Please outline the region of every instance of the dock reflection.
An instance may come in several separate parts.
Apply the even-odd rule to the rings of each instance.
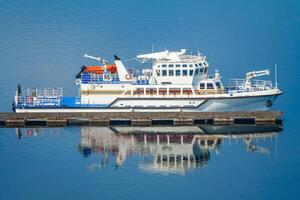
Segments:
[[[227,141],[234,143],[241,141],[245,144],[245,150],[252,153],[269,154],[270,150],[265,144],[270,140],[272,141],[282,129],[280,126],[274,125],[228,125],[224,126],[208,125],[199,126],[141,127],[128,127],[124,126],[102,127],[81,127],[81,137],[79,146],[79,150],[84,157],[88,157],[94,154],[100,154],[101,159],[100,163],[88,165],[88,169],[93,170],[104,167],[110,163],[114,162],[115,167],[119,167],[125,164],[126,159],[132,155],[136,155],[144,158],[139,164],[139,169],[149,172],[160,173],[178,173],[185,174],[189,169],[200,168],[207,165],[211,158],[211,153],[219,154],[221,150],[221,145]]]

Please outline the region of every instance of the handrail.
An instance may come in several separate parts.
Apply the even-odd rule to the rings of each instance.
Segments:
[[[114,84],[127,83],[129,82],[120,81],[119,76],[118,74],[107,74],[109,75],[109,79],[105,79],[105,74],[92,74],[84,73],[81,78],[81,83],[86,84]]]
[[[275,88],[273,85],[272,81],[266,80],[252,80],[251,83],[251,87],[247,89],[245,87],[245,79],[230,79],[229,82],[230,83],[226,85],[226,83],[224,86],[226,93],[234,93],[247,92],[258,91],[267,90]]]
[[[41,96],[46,97],[44,96],[52,97],[59,96],[63,96],[63,89],[61,88],[30,88],[24,89],[23,87],[21,90],[21,95],[24,96]]]

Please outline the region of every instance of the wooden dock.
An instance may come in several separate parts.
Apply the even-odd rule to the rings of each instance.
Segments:
[[[20,113],[4,112],[0,113],[0,127],[15,127],[38,126],[57,126],[80,125],[105,126],[110,125],[127,125],[138,126],[161,125],[186,125],[209,124],[278,124],[282,123],[282,117],[283,113],[281,112],[257,111],[259,112],[152,112],[121,112],[99,113]]]

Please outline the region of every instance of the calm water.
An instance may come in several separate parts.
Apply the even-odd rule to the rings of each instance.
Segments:
[[[266,199],[283,198],[287,195],[297,195],[298,179],[296,165],[298,156],[287,155],[289,149],[283,149],[287,135],[281,132],[282,128],[277,126],[229,126],[159,127],[114,127],[81,127],[57,128],[35,128],[5,129],[1,130],[1,162],[1,199],[121,199],[185,198],[194,197],[210,199],[245,199]]]
[[[183,133],[180,128],[169,130],[169,146],[166,133],[160,133],[161,144],[157,145],[157,130],[152,130],[150,135],[144,130],[136,130],[133,136],[129,130],[85,127],[73,127],[58,129],[0,129],[0,199],[166,199],[196,198],[217,199],[299,199],[300,138],[299,133],[300,126],[298,121],[299,103],[298,81],[300,77],[300,0],[273,1],[201,1],[157,0],[147,1],[105,1],[7,1],[0,0],[0,67],[1,71],[0,88],[0,111],[10,111],[12,99],[18,82],[25,87],[63,87],[65,96],[78,94],[74,78],[82,64],[93,65],[97,63],[82,57],[84,53],[101,56],[112,61],[114,52],[123,59],[126,66],[139,68],[141,64],[131,61],[137,54],[151,52],[152,44],[156,50],[187,48],[192,54],[199,51],[206,55],[211,65],[211,72],[219,68],[224,78],[243,77],[245,72],[255,69],[273,68],[274,64],[278,65],[278,83],[284,93],[275,104],[273,109],[284,111],[284,123],[283,130],[273,129],[261,130],[261,127],[246,127],[246,133],[260,133],[243,136],[237,133],[245,133],[245,128],[221,129],[217,136],[210,136],[206,133],[216,133],[216,127],[211,127],[204,133],[193,127],[185,128]],[[193,159],[188,162],[187,157],[182,157],[183,161],[174,157],[158,159],[157,155],[162,152],[191,155]],[[182,149],[179,134],[184,136]],[[212,146],[215,139],[218,145]],[[206,137],[207,145],[202,142]]]

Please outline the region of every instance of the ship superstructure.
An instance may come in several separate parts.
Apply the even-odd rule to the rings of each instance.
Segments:
[[[246,74],[246,79],[236,79],[232,80],[230,85],[223,84],[220,74],[217,70],[213,76],[208,75],[209,68],[209,64],[205,56],[200,54],[194,55],[187,55],[185,48],[177,52],[166,51],[141,55],[138,55],[136,59],[143,63],[151,60],[153,64],[151,69],[143,69],[140,74],[126,68],[121,60],[118,56],[114,55],[114,64],[110,64],[102,58],[85,55],[85,57],[91,58],[100,62],[102,66],[83,66],[76,77],[76,83],[79,87],[79,93],[78,97],[64,97],[61,88],[49,89],[23,89],[19,86],[16,94],[14,104],[14,108],[16,112],[130,112],[134,111],[141,112],[148,112],[165,111],[176,112],[203,111],[210,112],[267,110],[273,103],[276,98],[282,92],[271,81],[261,80],[253,80],[257,77],[270,74],[269,70],[255,71]]]

